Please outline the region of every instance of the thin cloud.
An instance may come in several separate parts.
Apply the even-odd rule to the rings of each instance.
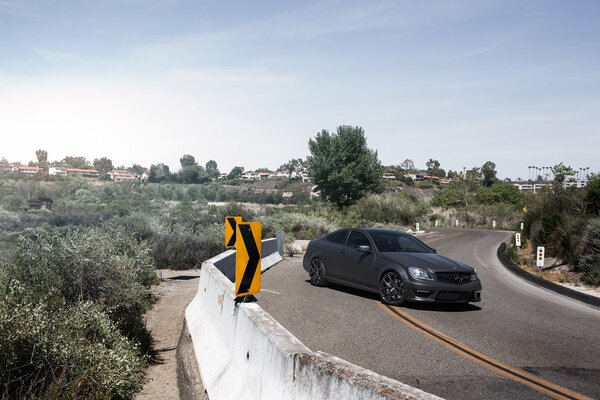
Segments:
[[[40,15],[38,8],[19,0],[0,0],[0,14],[3,14],[11,16],[15,16],[36,17]]]
[[[63,51],[58,50],[42,49],[35,50],[41,58],[45,61],[52,62],[61,62],[59,63],[68,62],[72,62],[80,58],[75,54]]]

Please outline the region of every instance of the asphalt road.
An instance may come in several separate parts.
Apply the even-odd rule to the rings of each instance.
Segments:
[[[505,269],[496,257],[497,246],[511,234],[505,232],[470,230],[440,230],[420,237],[442,254],[464,262],[477,268],[483,283],[482,301],[469,306],[407,306],[393,310],[382,305],[376,295],[339,286],[313,287],[307,281],[307,273],[302,269],[302,257],[288,258],[262,276],[262,292],[256,295],[261,306],[313,351],[323,351],[343,358],[356,364],[447,399],[548,399],[548,393],[558,391],[576,398],[583,395],[600,400],[600,311],[524,282]],[[524,371],[541,385],[505,372],[510,369]],[[406,322],[407,318],[440,335],[436,338]],[[467,353],[458,351],[456,347],[467,349]]]

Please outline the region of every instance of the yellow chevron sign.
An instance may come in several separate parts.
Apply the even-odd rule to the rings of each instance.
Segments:
[[[236,243],[236,263],[235,286],[235,296],[239,297],[260,292],[261,285],[262,226],[260,222],[237,222]]]
[[[242,222],[242,217],[238,216],[227,216],[225,219],[225,248],[232,248],[236,246],[236,227],[238,223]]]

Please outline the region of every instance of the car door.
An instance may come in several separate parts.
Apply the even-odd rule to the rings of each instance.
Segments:
[[[375,254],[373,250],[373,246],[367,236],[362,232],[356,230],[352,230],[349,235],[346,241],[346,245],[343,252],[343,266],[340,266],[340,271],[343,271],[344,280],[350,283],[364,287],[374,287],[377,283],[377,279],[375,267]],[[361,246],[369,246],[372,251],[366,252],[357,250]]]
[[[339,278],[340,274],[340,270],[343,266],[345,262],[344,256],[346,239],[350,230],[346,229],[342,229],[326,235],[323,245],[321,256],[320,256],[325,264],[326,272],[327,276],[333,278]]]

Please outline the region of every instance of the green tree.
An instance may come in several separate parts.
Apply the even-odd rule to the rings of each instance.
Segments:
[[[302,171],[305,166],[305,162],[300,158],[296,159],[292,159],[280,166],[278,170],[286,172],[288,176],[288,178],[291,178],[294,173],[298,174]]]
[[[210,180],[210,178],[202,166],[196,165],[191,165],[181,168],[178,174],[178,182],[188,184],[193,184],[202,183]]]
[[[99,159],[94,159],[93,164],[94,167],[98,172],[100,179],[107,179],[108,177],[108,173],[114,169],[113,163],[110,159],[106,157],[103,157]]]
[[[497,173],[495,169],[496,168],[496,164],[490,161],[487,161],[481,168],[481,173],[483,176],[483,185],[487,187],[491,186],[493,184],[498,180],[496,176]]]
[[[600,175],[596,175],[588,182],[587,189],[584,201],[588,212],[593,215],[600,215]]]
[[[66,166],[74,168],[83,168],[90,167],[90,164],[85,157],[81,156],[66,156],[62,161],[62,163]]]
[[[414,172],[415,170],[415,166],[414,161],[410,159],[405,159],[400,165],[400,166],[404,171],[409,172]]]
[[[35,152],[38,163],[47,163],[48,159],[48,154],[46,150],[40,149]]]
[[[214,178],[218,177],[220,173],[218,167],[217,162],[213,160],[209,160],[206,164],[205,166],[205,170],[208,175],[210,178]]]
[[[129,171],[137,175],[141,175],[148,171],[148,169],[138,164],[133,164],[133,166],[127,169]]]
[[[575,172],[570,166],[565,165],[561,162],[553,167],[552,170],[554,174],[554,178],[557,183],[561,185],[562,185],[567,178],[572,176],[576,173]]]
[[[581,255],[578,264],[577,269],[584,273],[583,281],[591,285],[600,286],[600,218],[596,218],[589,221],[581,242]]]
[[[336,133],[331,134],[328,130],[323,130],[313,139],[309,139],[309,148],[311,155],[307,157],[307,165],[313,181],[323,197],[341,208],[351,205],[369,193],[379,191],[381,187],[381,165],[378,159],[377,152],[367,147],[364,131],[361,127],[339,126]]]
[[[195,158],[191,155],[187,154],[184,154],[182,158],[180,158],[180,163],[182,168],[190,166],[195,166],[196,164]]]
[[[239,166],[235,166],[230,172],[228,175],[228,179],[233,179],[240,178],[242,175],[244,171],[244,167]]]
[[[489,187],[483,188],[477,195],[477,202],[485,204],[489,204],[508,203],[516,205],[522,201],[523,197],[522,193],[514,185],[505,183],[497,183]]]
[[[170,172],[169,166],[161,163],[155,165],[151,165],[149,172],[148,181],[155,183],[168,182],[172,180],[172,175]]]
[[[436,160],[430,159],[426,162],[427,172],[428,174],[434,176],[442,178],[446,176],[446,174],[445,170],[440,168],[440,162]]]

